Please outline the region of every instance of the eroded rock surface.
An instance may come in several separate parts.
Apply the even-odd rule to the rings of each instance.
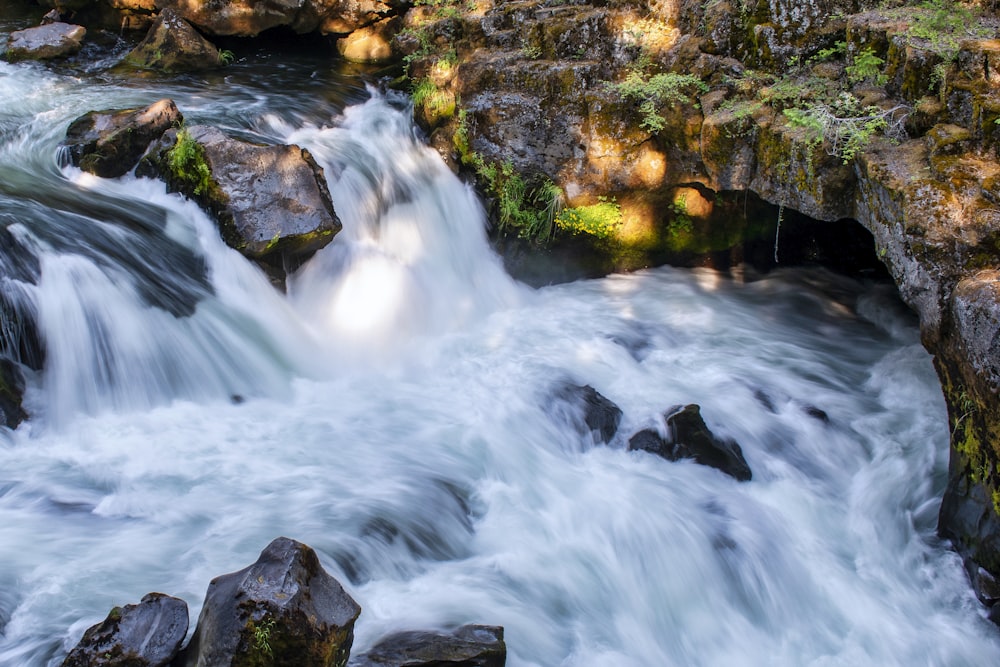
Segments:
[[[12,32],[8,38],[6,51],[4,55],[7,60],[13,61],[30,59],[37,60],[45,60],[59,58],[74,54],[80,50],[87,31],[83,26],[59,22],[52,22],[47,24]]]
[[[450,632],[409,631],[394,634],[382,639],[369,651],[351,659],[348,667],[504,667],[506,659],[506,647],[503,636],[503,628],[497,626],[467,625]]]
[[[342,667],[346,665],[353,639],[354,624],[360,613],[360,607],[322,567],[315,552],[308,546],[287,538],[277,538],[263,550],[258,561],[243,570],[212,579],[192,641],[185,651],[183,664],[189,667],[247,667],[264,664],[303,667]]]
[[[210,42],[203,37],[179,14],[169,8],[162,10],[145,37],[125,58],[124,63],[135,68],[155,70],[167,73],[174,73],[214,69],[223,66],[219,50]]]

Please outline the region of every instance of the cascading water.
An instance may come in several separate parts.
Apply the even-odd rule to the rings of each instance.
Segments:
[[[248,565],[274,536],[286,535],[310,544],[363,607],[354,648],[360,652],[388,631],[475,622],[505,625],[512,666],[829,665],[988,665],[1000,654],[1000,637],[971,594],[957,557],[934,537],[949,440],[940,391],[912,320],[886,285],[865,285],[816,270],[784,271],[747,283],[709,271],[653,270],[531,291],[508,278],[486,244],[482,211],[473,194],[415,139],[405,113],[352,87],[346,101],[318,93],[332,78],[313,64],[282,63],[286,82],[304,69],[302,88],[279,94],[265,89],[267,61],[229,69],[225,83],[108,81],[86,71],[60,75],[35,65],[0,65],[0,211],[3,296],[31,317],[45,344],[45,365],[28,383],[29,422],[0,436],[0,666],[57,665],[87,626],[154,589],[185,598],[195,618],[210,578]],[[147,103],[171,95],[188,117],[262,139],[303,144],[324,164],[345,230],[290,279],[288,297],[277,293],[257,269],[221,243],[214,225],[194,206],[145,179],[102,181],[58,165],[58,142],[69,121],[87,110]],[[755,478],[742,484],[711,468],[624,451],[627,435],[660,422],[666,407],[696,402],[713,430],[740,442]],[[625,411],[619,438],[599,447],[552,408],[552,390],[562,380],[592,385]]]

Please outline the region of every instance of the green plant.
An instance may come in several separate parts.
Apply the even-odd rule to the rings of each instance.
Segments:
[[[411,93],[414,109],[421,108],[428,117],[449,117],[454,114],[456,102],[454,95],[439,88],[430,78],[425,78],[414,83]]]
[[[487,163],[478,153],[472,152],[467,159],[475,170],[486,193],[492,201],[495,209],[498,231],[503,234],[515,233],[518,237],[540,245],[548,244],[555,231],[555,220],[562,209],[563,193],[550,179],[542,178],[530,186],[509,161],[501,163]]]
[[[866,80],[870,80],[877,85],[883,85],[887,82],[887,77],[882,71],[882,66],[886,63],[883,59],[876,55],[872,48],[867,48],[854,56],[852,64],[848,65],[845,69],[848,78],[851,83],[859,83]]]
[[[613,238],[622,222],[622,214],[620,206],[615,199],[600,197],[598,203],[590,205],[564,209],[556,216],[555,223],[559,229],[575,234],[584,234],[603,239]]]
[[[219,52],[219,61],[222,65],[227,66],[231,64],[235,60],[235,56],[232,50],[224,49]]]
[[[852,162],[870,143],[875,135],[885,135],[892,139],[900,139],[905,133],[903,125],[910,108],[900,104],[887,110],[876,106],[862,106],[860,101],[849,93],[844,92],[831,104],[816,104],[805,107],[785,109],[783,113],[792,125],[801,128],[805,131],[804,141],[810,150],[824,143],[828,154],[839,158],[846,164]]]
[[[173,178],[189,186],[195,195],[207,194],[211,187],[211,171],[207,161],[203,147],[192,137],[186,128],[182,128],[177,133],[176,143],[166,154],[167,167]]]
[[[270,645],[271,633],[276,621],[272,618],[268,618],[267,620],[253,626],[254,647],[258,651],[269,656],[273,655],[271,644]]]
[[[690,91],[695,90],[702,92],[708,92],[708,86],[699,78],[693,75],[670,72],[657,74],[647,77],[640,70],[632,69],[624,80],[611,86],[624,100],[631,100],[639,102],[639,111],[642,116],[641,126],[653,134],[665,129],[665,122],[659,111],[664,106],[672,107],[678,104],[688,104],[692,102]]]
[[[532,60],[540,58],[543,52],[541,47],[536,44],[530,44],[526,41],[522,41],[520,52],[523,57],[527,59]]]
[[[686,195],[681,193],[670,203],[669,208],[672,214],[672,220],[668,227],[668,233],[673,237],[677,237],[684,233],[690,233],[693,228],[693,220],[688,210],[687,204]]]
[[[836,41],[833,47],[820,49],[816,54],[809,58],[809,62],[822,62],[842,57],[846,52],[846,42],[842,41]]]

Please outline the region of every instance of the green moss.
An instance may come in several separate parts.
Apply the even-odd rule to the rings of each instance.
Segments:
[[[166,152],[166,165],[172,179],[179,184],[183,184],[183,189],[197,195],[208,195],[212,188],[211,170],[208,164],[203,147],[194,139],[186,129],[181,129],[177,134],[176,144]]]
[[[622,213],[619,204],[613,199],[603,199],[596,204],[564,209],[556,216],[555,222],[557,229],[573,234],[583,234],[604,240],[614,238],[622,224]]]

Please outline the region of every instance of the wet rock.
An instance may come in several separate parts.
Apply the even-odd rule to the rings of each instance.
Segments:
[[[581,431],[593,434],[596,441],[605,444],[609,443],[616,433],[622,416],[622,411],[617,405],[599,393],[592,387],[588,385],[581,386],[564,382],[554,393],[555,397],[571,408],[573,412],[572,418],[576,421]]]
[[[86,31],[84,27],[61,22],[52,22],[47,24],[12,32],[8,38],[6,51],[4,55],[7,60],[14,61],[30,59],[39,60],[53,59],[72,55],[80,50]]]
[[[124,64],[139,69],[157,70],[166,73],[174,73],[214,69],[223,66],[219,50],[201,35],[176,12],[169,8],[163,10],[151,27],[143,41],[125,57]]]
[[[630,438],[628,446],[629,451],[641,450],[650,452],[672,461],[684,458],[693,459],[700,464],[716,468],[740,481],[749,481],[752,477],[752,472],[743,455],[740,447],[734,440],[717,438],[708,428],[700,414],[700,407],[694,403],[686,406],[673,408],[665,413],[668,437],[663,439],[656,430],[648,429],[641,431]]]
[[[158,593],[150,593],[142,598],[140,604],[113,608],[105,620],[87,630],[78,644],[62,663],[63,667],[166,667],[177,656],[187,632],[189,622],[187,605],[183,600]]]
[[[152,147],[136,171],[141,175],[158,175],[166,180],[170,188],[194,199],[218,221],[222,235],[227,243],[252,258],[304,256],[326,245],[342,227],[334,210],[323,171],[308,151],[294,145],[262,145],[230,138],[216,128],[207,126],[191,126],[182,131],[165,133],[162,141]]]
[[[284,27],[301,34],[318,30],[326,34],[345,35],[400,12],[408,3],[398,0],[247,0],[216,0],[212,2],[191,2],[187,0],[158,0],[157,5],[175,10],[195,26],[209,34],[251,37],[273,28]]]
[[[5,426],[9,428],[14,428],[28,417],[22,407],[22,399],[25,387],[22,373],[18,365],[8,359],[0,357],[0,426]]]
[[[180,125],[183,118],[173,101],[164,98],[143,109],[92,111],[72,122],[68,128],[64,144],[69,147],[71,162],[85,171],[107,178],[122,176],[134,167],[152,142],[157,139],[169,128]]]
[[[283,537],[276,539],[263,550],[258,561],[243,570],[215,578],[210,584],[194,636],[184,654],[182,663],[188,667],[249,667],[255,665],[294,665],[298,667],[342,667],[346,664],[353,639],[354,624],[361,611],[358,605],[322,567],[315,552],[306,545]]]
[[[467,624],[450,633],[410,631],[394,634],[384,638],[369,651],[352,659],[348,667],[503,667],[506,659],[506,647],[503,637],[503,627]]]

